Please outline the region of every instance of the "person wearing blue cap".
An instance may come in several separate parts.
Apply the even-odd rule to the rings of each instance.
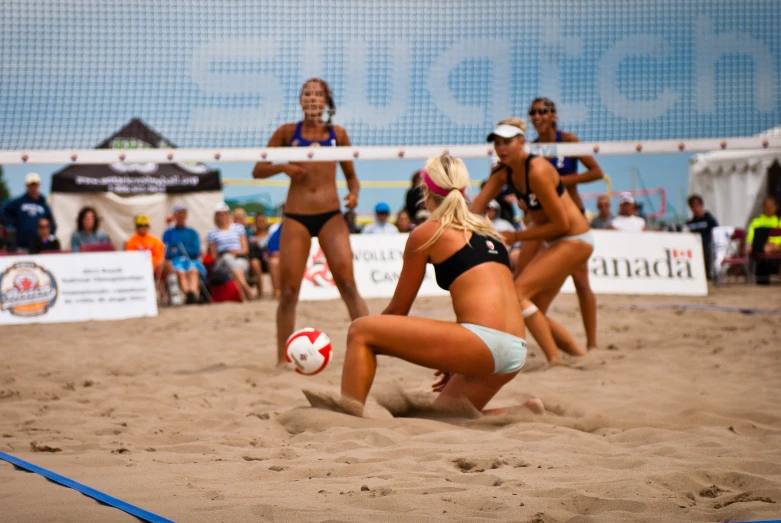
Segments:
[[[362,234],[396,234],[399,232],[396,226],[389,222],[390,208],[388,204],[380,201],[375,207],[376,221],[363,228]]]
[[[200,302],[200,275],[206,276],[206,271],[199,259],[201,252],[201,245],[198,233],[193,229],[186,226],[187,208],[184,204],[178,204],[173,207],[174,226],[166,231],[163,236],[163,242],[166,247],[166,259],[169,271],[175,272],[179,287],[186,297],[186,304],[194,304]]]

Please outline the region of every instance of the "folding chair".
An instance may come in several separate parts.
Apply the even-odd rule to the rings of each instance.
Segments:
[[[746,254],[745,246],[746,234],[746,229],[735,229],[731,235],[729,241],[726,257],[721,261],[720,266],[715,268],[714,273],[714,284],[718,285],[722,283],[722,278],[730,274],[735,275],[743,275],[749,282],[749,258]]]

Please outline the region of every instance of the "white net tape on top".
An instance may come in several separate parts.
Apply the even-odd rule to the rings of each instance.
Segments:
[[[66,151],[65,162],[97,161],[98,157],[84,152],[138,117],[180,149],[176,152],[193,160],[256,160],[257,148],[235,153],[233,149],[262,147],[280,124],[301,119],[298,97],[303,80],[316,75],[329,82],[336,103],[334,122],[346,128],[362,159],[394,157],[399,148],[407,148],[408,158],[419,154],[411,147],[432,144],[457,151],[456,146],[480,143],[498,120],[512,116],[525,117],[532,99],[543,95],[557,102],[559,126],[589,143],[571,150],[589,152],[598,145],[600,154],[633,153],[639,143],[643,152],[676,152],[682,140],[685,152],[736,146],[733,137],[750,137],[781,124],[781,37],[778,0],[610,0],[517,2],[502,0],[266,0],[262,2],[209,0],[4,0],[0,5],[0,146],[2,163],[18,163],[25,154],[31,163],[63,162],[60,151]],[[466,157],[486,155],[482,145],[461,154]],[[715,147],[700,145],[694,139],[716,139]],[[36,150],[51,150],[52,156],[38,157]]]
[[[494,151],[490,144],[479,145],[385,147],[350,147],[197,149],[145,148],[119,149],[0,151],[0,165],[85,164],[148,163],[215,162],[283,162],[424,159],[445,153],[466,159],[493,158]],[[684,140],[663,140],[640,142],[627,142],[531,144],[527,148],[530,152],[547,157],[568,156],[633,155],[688,152],[692,153],[719,150],[746,150],[781,149],[781,137],[753,137],[749,138]]]

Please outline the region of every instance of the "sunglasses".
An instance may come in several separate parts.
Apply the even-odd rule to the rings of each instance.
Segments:
[[[530,117],[538,114],[542,116],[552,113],[550,112],[553,112],[546,108],[541,108],[543,109],[533,109],[529,110],[528,114]]]
[[[48,229],[51,227],[48,225],[40,225],[36,228],[41,229]]]

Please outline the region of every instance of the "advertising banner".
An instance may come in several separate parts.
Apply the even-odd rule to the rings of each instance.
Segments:
[[[688,233],[593,231],[596,239],[596,247],[588,263],[592,289],[598,294],[688,295],[697,296],[708,295],[700,235]],[[403,263],[403,254],[408,234],[389,235],[351,235],[355,278],[359,292],[366,298],[392,297]],[[314,239],[301,288],[300,300],[321,300],[338,298],[339,294],[321,248]],[[433,266],[428,264],[426,275],[418,296],[443,296],[449,294],[436,285]],[[561,292],[574,293],[572,281],[568,278]]]
[[[691,233],[602,231],[594,230],[596,242],[595,249],[588,263],[591,288],[598,294],[657,295],[677,295],[706,296],[708,291],[700,235]],[[571,278],[565,282],[562,292],[575,292]]]
[[[140,252],[115,252],[6,256],[0,256],[0,325],[11,324],[70,322],[94,320],[111,320],[151,316],[157,316],[157,302],[150,255],[147,251]]]
[[[403,265],[403,255],[408,234],[380,235],[368,235],[352,234],[350,238],[353,256],[354,271],[357,287],[362,297],[369,298],[392,297]],[[317,239],[313,239],[309,257],[301,287],[300,300],[321,300],[339,298],[339,294],[327,262]],[[429,264],[419,294],[421,296],[447,296],[449,292],[441,290],[436,284],[433,266]]]

